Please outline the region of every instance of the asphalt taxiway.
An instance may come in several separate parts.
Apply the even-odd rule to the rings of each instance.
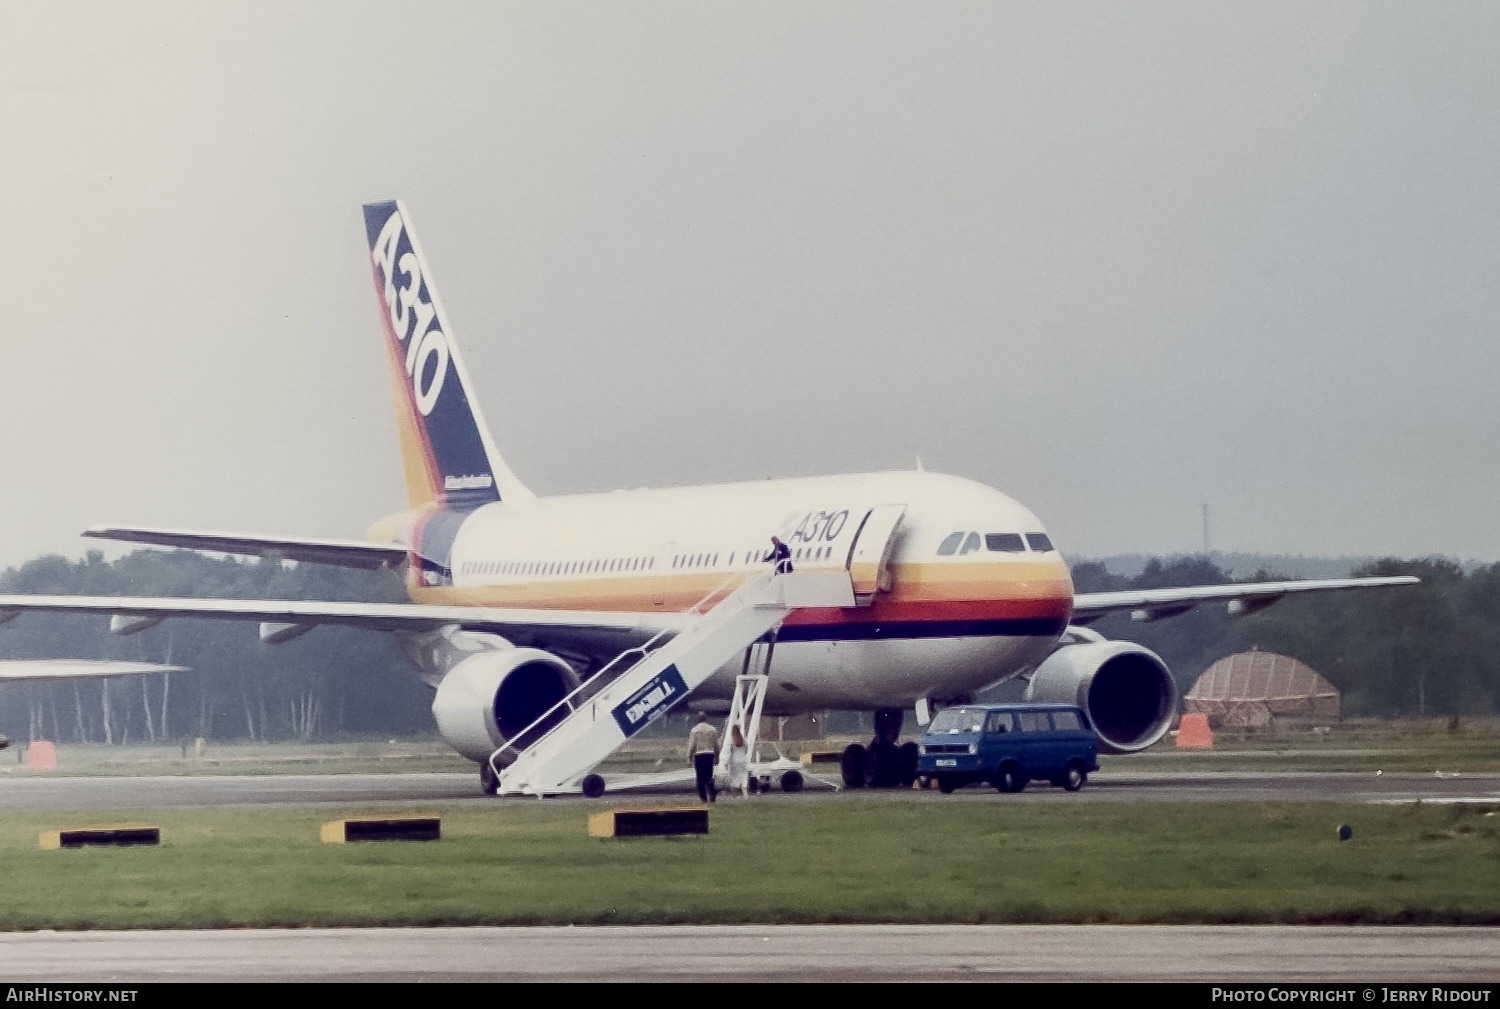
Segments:
[[[971,787],[946,796],[934,791],[836,791],[812,786],[793,796],[773,790],[756,801],[813,802],[906,797],[920,801],[1053,803],[1062,802],[1196,802],[1329,801],[1362,803],[1437,802],[1500,803],[1500,774],[1336,773],[1281,772],[1107,773],[1096,774],[1080,793],[1034,784],[1018,795],[1001,795],[986,787]],[[146,777],[56,777],[0,778],[0,809],[37,810],[131,809],[242,806],[527,802],[535,799],[485,797],[478,792],[476,775],[446,773],[360,774]],[[593,802],[575,796],[548,800],[558,802]],[[605,800],[629,795],[653,793],[606,793]],[[659,796],[684,793],[656,791]]]
[[[10,982],[313,981],[890,981],[989,980],[1050,981],[1346,982],[1358,1001],[1383,1001],[1380,989],[1389,982],[1494,982],[1500,979],[1500,928],[1264,926],[914,925],[732,926],[234,930],[204,931],[39,932],[0,934],[0,974]]]

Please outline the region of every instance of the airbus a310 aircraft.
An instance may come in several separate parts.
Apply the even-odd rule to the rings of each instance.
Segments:
[[[1133,753],[1161,739],[1175,714],[1177,691],[1162,659],[1135,643],[1105,640],[1083,626],[1115,610],[1154,620],[1214,601],[1246,614],[1294,593],[1410,584],[1415,578],[1363,578],[1230,584],[1131,592],[1075,594],[1067,566],[1038,517],[1000,491],[966,479],[921,471],[873,473],[538,498],[512,473],[496,450],[408,215],[399,201],[364,206],[370,261],[392,377],[408,509],[374,523],[363,542],[122,527],[92,527],[85,535],[130,542],[369,568],[404,568],[411,604],[13,595],[0,597],[0,616],[33,610],[108,613],[115,631],[128,634],[175,616],[258,621],[262,640],[278,644],[325,623],[394,633],[434,695],[433,711],[441,734],[457,751],[481,764],[481,783],[488,792],[516,749],[490,760],[522,731],[538,731],[582,681],[622,652],[685,630],[711,603],[764,573],[771,534],[787,542],[796,571],[846,573],[854,605],[791,609],[779,626],[763,702],[767,715],[831,709],[874,711],[874,739],[845,753],[847,785],[909,783],[916,747],[899,747],[903,710],[926,713],[1004,680],[1026,675],[1031,699],[1077,703],[1087,711],[1106,750]],[[694,705],[726,711],[743,665],[736,657],[690,691]]]

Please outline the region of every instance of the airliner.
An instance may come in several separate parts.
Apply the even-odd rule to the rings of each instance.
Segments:
[[[1012,497],[970,479],[915,470],[548,497],[534,495],[508,467],[495,446],[405,206],[394,200],[363,207],[371,271],[393,387],[407,510],[375,521],[363,539],[338,540],[119,526],[92,526],[84,535],[125,542],[404,572],[410,603],[14,595],[0,596],[0,618],[30,611],[107,613],[116,633],[133,633],[172,617],[256,621],[264,642],[284,642],[325,624],[394,633],[422,681],[434,689],[434,718],[447,743],[479,765],[483,790],[495,790],[494,754],[620,653],[679,631],[742,583],[765,574],[772,535],[788,545],[795,570],[847,572],[858,606],[792,609],[777,632],[763,711],[775,715],[834,709],[874,712],[874,738],[846,750],[842,773],[848,786],[901,784],[915,772],[915,745],[900,743],[905,711],[915,710],[918,721],[1001,681],[1024,676],[1031,700],[1076,703],[1085,709],[1106,751],[1142,751],[1163,737],[1176,713],[1177,689],[1163,660],[1137,643],[1106,640],[1085,625],[1113,611],[1152,621],[1213,602],[1245,615],[1291,594],[1412,584],[1412,577],[1274,581],[1121,592],[1076,593],[1065,560],[1039,517]],[[695,690],[687,702],[705,710],[727,711],[742,664],[733,660]]]

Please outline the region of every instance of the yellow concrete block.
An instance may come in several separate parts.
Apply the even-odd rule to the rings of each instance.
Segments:
[[[605,838],[612,837],[655,836],[682,834],[708,834],[708,811],[705,806],[687,807],[651,807],[632,809],[617,808],[592,814],[588,817],[588,836]]]
[[[68,827],[39,833],[39,848],[43,850],[92,846],[125,846],[156,845],[160,843],[160,829],[158,825],[142,823],[125,823]]]
[[[340,844],[365,841],[389,841],[396,840],[419,841],[435,841],[441,838],[441,818],[436,816],[402,816],[398,817],[349,817],[323,823],[320,828],[320,839],[323,843]]]

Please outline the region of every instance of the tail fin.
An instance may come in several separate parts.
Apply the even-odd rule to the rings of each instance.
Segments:
[[[363,209],[396,399],[398,430],[409,503],[413,509],[434,504],[462,510],[501,500],[522,500],[534,497],[501,460],[486,426],[406,210],[399,200],[365,205]]]

